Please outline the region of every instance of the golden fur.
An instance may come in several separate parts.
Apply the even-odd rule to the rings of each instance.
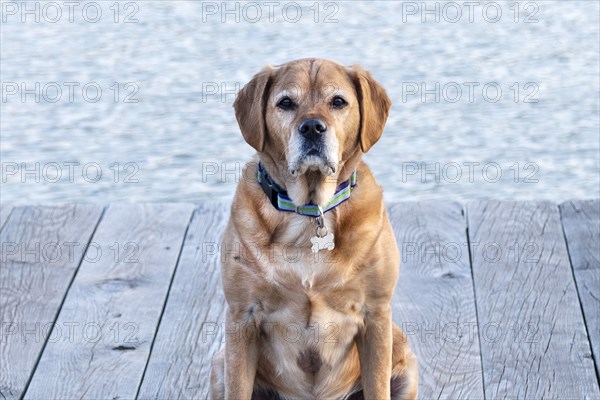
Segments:
[[[343,399],[362,389],[365,399],[389,399],[391,378],[401,383],[397,398],[415,399],[417,394],[417,365],[404,334],[391,321],[391,299],[399,271],[399,252],[383,201],[382,190],[361,157],[381,136],[391,103],[383,88],[368,73],[358,66],[348,68],[327,60],[303,59],[275,67],[265,67],[240,92],[234,106],[244,139],[257,150],[257,155],[275,181],[286,189],[294,204],[327,204],[338,186],[357,170],[358,182],[350,199],[325,215],[325,225],[335,236],[335,249],[312,254],[310,238],[315,236],[316,226],[313,218],[274,209],[257,181],[257,159],[250,163],[237,189],[221,247],[223,288],[227,302],[225,348],[214,356],[211,375],[211,394],[214,399],[250,399],[260,389],[273,391],[284,399]],[[318,118],[326,123],[328,157],[336,163],[328,175],[315,166],[300,173],[293,164],[295,135],[299,125],[308,118]],[[296,108],[285,111],[276,106],[283,93],[295,101]],[[342,95],[348,104],[342,109],[332,108],[331,98],[336,95]]]

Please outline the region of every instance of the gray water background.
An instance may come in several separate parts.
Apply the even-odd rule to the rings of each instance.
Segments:
[[[457,23],[449,22],[458,15],[439,1],[438,23],[431,14],[422,22],[421,2],[302,2],[302,15],[296,23],[295,6],[280,1],[271,14],[264,2],[258,2],[263,18],[253,24],[256,13],[239,2],[239,23],[234,14],[220,15],[221,1],[215,16],[207,3],[180,1],[119,2],[119,22],[114,23],[114,1],[94,3],[103,11],[99,22],[87,22],[82,15],[83,1],[69,22],[66,6],[58,23],[47,22],[57,15],[48,8],[38,23],[30,16],[22,23],[21,16],[4,13],[1,28],[1,75],[2,85],[0,153],[2,165],[1,202],[9,203],[230,200],[243,165],[254,152],[242,139],[232,109],[235,91],[265,64],[276,64],[308,56],[330,58],[345,64],[362,64],[386,88],[394,104],[381,141],[364,157],[385,189],[386,200],[548,199],[555,201],[599,196],[599,53],[599,3],[595,1],[495,2],[483,17],[484,1],[474,9],[472,23],[462,2],[457,2],[463,15]],[[37,102],[33,95],[7,95],[11,82],[34,89],[36,82],[48,89]],[[439,83],[441,99],[408,94],[408,89],[424,84],[429,90]],[[98,102],[83,97],[81,88],[92,81],[103,90]],[[502,89],[502,96],[496,103],[493,87],[484,98],[481,88],[490,82]],[[469,99],[465,82],[478,83],[473,100]],[[65,82],[79,83],[70,100]],[[137,22],[123,23],[123,18],[134,11]],[[491,22],[498,5],[503,13],[498,22]],[[53,82],[62,87],[62,96],[55,102],[56,95]],[[454,103],[457,85],[463,89],[460,99]],[[214,88],[223,86],[230,92],[214,94]],[[87,18],[93,20],[95,7],[89,7]],[[115,102],[115,82],[119,83],[119,94]],[[427,2],[427,8],[434,9],[436,2]],[[520,90],[515,102],[515,81]],[[514,7],[519,9],[516,23]]]

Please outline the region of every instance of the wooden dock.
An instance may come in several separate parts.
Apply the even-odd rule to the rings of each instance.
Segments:
[[[0,399],[206,399],[211,355],[222,345],[224,300],[220,283],[218,241],[229,213],[227,204],[120,204],[103,205],[70,205],[20,207],[2,206],[0,212],[0,241],[2,246],[0,274],[1,339],[0,362]],[[394,322],[403,328],[420,362],[420,399],[599,399],[600,309],[600,200],[561,203],[484,201],[465,204],[442,202],[397,203],[388,205],[402,257],[401,276],[394,296]]]

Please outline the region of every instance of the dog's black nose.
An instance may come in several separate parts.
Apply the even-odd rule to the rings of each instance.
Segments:
[[[324,122],[320,120],[316,119],[307,119],[301,123],[298,129],[300,134],[307,139],[314,140],[318,139],[326,132],[327,128]]]

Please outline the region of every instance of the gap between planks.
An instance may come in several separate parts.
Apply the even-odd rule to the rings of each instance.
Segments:
[[[25,397],[27,399],[68,398],[132,398],[136,395],[166,297],[167,291],[183,241],[185,232],[193,212],[193,206],[188,204],[149,204],[114,204],[109,207],[95,233],[93,239],[102,256],[94,258],[90,247],[68,293],[57,320],[57,325],[66,326],[70,323],[93,324],[99,334],[91,338],[83,332],[72,337],[62,337],[46,346]],[[120,253],[115,254],[115,242]]]

